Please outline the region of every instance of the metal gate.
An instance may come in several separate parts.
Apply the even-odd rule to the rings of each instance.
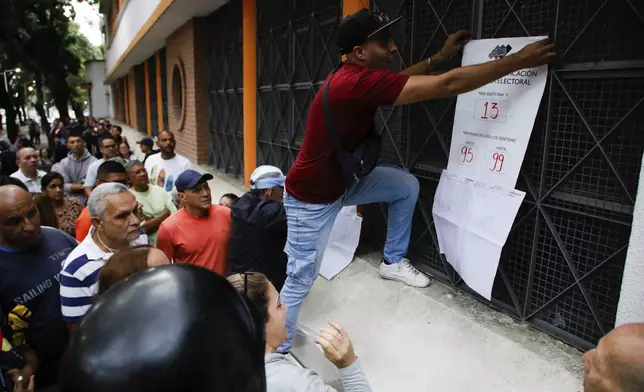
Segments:
[[[404,18],[392,31],[400,49],[400,67],[419,61],[439,50],[448,33],[464,28],[472,30],[476,38],[548,35],[556,40],[559,59],[550,69],[550,74],[517,186],[527,194],[504,249],[493,292],[493,305],[577,347],[589,348],[614,326],[644,145],[644,50],[637,37],[644,37],[644,4],[630,0],[372,0],[372,7]],[[447,99],[380,111],[377,120],[387,140],[382,156],[385,161],[409,168],[421,181],[421,195],[414,223],[410,253],[421,269],[458,288],[471,292],[437,250],[431,208],[441,169],[446,168],[456,99]]]
[[[640,40],[644,35],[644,4],[638,0],[371,0],[372,7],[403,18],[393,29],[394,38],[399,47],[398,70],[438,52],[448,34],[462,28],[473,30],[474,38],[550,35],[558,45],[559,60],[550,68],[550,75],[517,185],[526,195],[503,252],[490,304],[579,348],[589,348],[614,326],[644,146],[644,56]],[[293,163],[302,141],[308,107],[323,80],[340,59],[334,38],[341,11],[341,0],[258,0],[258,93],[257,163],[279,166],[286,172]],[[456,99],[443,99],[402,107],[381,109],[375,119],[384,136],[382,161],[409,168],[421,181],[421,194],[413,224],[410,255],[420,268],[455,287],[471,292],[437,250],[431,208],[440,173],[447,164]],[[241,48],[241,1],[235,0],[211,15],[214,45],[212,61],[212,147],[210,160],[220,169],[240,176],[243,166]],[[386,208],[379,209],[386,220]]]
[[[342,0],[258,0],[257,4],[258,10],[258,95],[257,160],[258,164],[269,164],[280,167],[285,173],[294,162],[302,142],[308,109],[313,98],[325,78],[340,61],[339,49],[335,45],[335,35],[337,23],[342,13]]]
[[[236,176],[243,175],[243,105],[242,52],[242,2],[238,0],[233,0],[214,12],[209,18],[208,24],[212,29],[212,53],[210,61],[211,79],[210,99],[211,105],[211,111],[209,164],[215,165],[217,169]]]

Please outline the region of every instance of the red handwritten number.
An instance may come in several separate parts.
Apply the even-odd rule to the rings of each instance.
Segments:
[[[484,105],[484,113],[481,119],[488,119],[488,109],[489,109],[491,113],[495,113],[490,116],[490,118],[494,120],[497,119],[499,114],[498,103],[494,102],[491,102],[491,107],[490,109],[488,106],[490,102],[486,102]]]
[[[494,160],[494,166],[488,170],[501,173],[503,167],[504,159],[504,154],[495,152],[492,157],[493,162]]]
[[[463,146],[461,150],[462,158],[461,162],[465,163],[465,162],[469,163],[472,162],[473,158],[473,154],[471,146],[470,148]]]

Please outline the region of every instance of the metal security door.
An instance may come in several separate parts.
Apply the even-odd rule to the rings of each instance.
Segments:
[[[211,107],[210,140],[209,163],[215,165],[217,169],[237,177],[243,175],[243,102],[242,55],[242,0],[233,0],[214,12],[209,18],[208,24],[212,30],[212,53],[210,61],[211,79],[210,99]]]
[[[339,19],[342,13],[341,0],[258,0],[258,94],[257,163],[278,166],[286,173],[293,163],[302,143],[308,109],[313,98],[325,78],[340,61],[339,49],[335,45],[335,35]]]
[[[438,51],[448,34],[462,28],[471,29],[477,38],[549,35],[557,42],[559,59],[550,69],[550,75],[523,165],[517,187],[527,193],[504,249],[493,292],[492,305],[577,347],[590,348],[614,326],[644,146],[644,46],[637,40],[644,36],[644,3],[631,0],[409,0],[404,1],[372,0],[372,7],[405,18],[392,32],[400,48],[400,67],[419,61]],[[441,170],[446,167],[456,99],[444,99],[413,105],[406,108],[382,109],[377,117],[387,141],[382,160],[409,168],[421,181],[421,194],[413,227],[410,254],[420,267],[445,282],[471,292],[437,250],[436,236],[431,215],[433,198]]]

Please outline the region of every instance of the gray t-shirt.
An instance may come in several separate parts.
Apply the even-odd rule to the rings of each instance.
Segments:
[[[265,355],[265,366],[267,385],[267,392],[337,392],[334,388],[325,384],[324,380],[317,374],[310,370],[298,367],[287,359],[283,354],[275,353],[270,353]],[[360,365],[360,361],[356,360],[353,364],[343,369],[338,369],[345,392],[372,392],[371,387],[362,370]]]

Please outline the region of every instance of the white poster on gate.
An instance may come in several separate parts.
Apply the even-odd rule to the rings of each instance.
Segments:
[[[545,87],[547,76],[547,66],[518,70],[474,91],[458,96],[447,171],[442,173],[432,210],[440,251],[468,285],[485,298],[491,299],[492,289],[502,249],[510,232],[512,225],[525,194],[514,190]],[[492,61],[517,52],[526,45],[546,37],[530,37],[526,38],[506,38],[472,41],[465,46],[462,65],[467,66]]]
[[[476,90],[458,96],[447,171],[506,188],[514,188],[516,183],[545,87],[547,76],[547,65],[534,68],[523,69],[498,79]],[[546,37],[521,37],[478,40],[472,41],[464,47],[462,66],[478,64],[498,59],[517,52],[526,45]]]

